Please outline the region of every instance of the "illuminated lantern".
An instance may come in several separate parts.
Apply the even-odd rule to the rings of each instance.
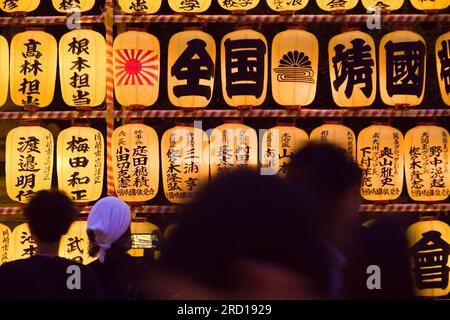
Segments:
[[[330,79],[333,99],[336,104],[341,107],[362,107],[371,105],[374,101],[376,96],[376,57],[375,44],[373,38],[368,34],[358,31],[345,32],[333,37],[330,41],[328,46]]]
[[[169,5],[172,10],[178,13],[200,13],[204,12],[209,8],[211,4],[211,0],[168,0]]]
[[[56,77],[57,55],[57,44],[55,39],[51,34],[41,31],[25,31],[14,36],[11,43],[10,74],[10,80],[11,98],[14,104],[21,106],[34,108],[39,107],[41,108],[49,105],[53,99]]]
[[[8,96],[9,82],[9,46],[7,40],[2,36],[0,36],[0,106],[3,106],[6,102]]]
[[[316,0],[317,5],[323,10],[326,11],[347,11],[352,9],[357,5],[358,1],[359,0]]]
[[[12,237],[12,233],[9,227],[5,225],[1,224],[0,225],[0,265],[1,265],[7,262],[11,261],[11,253],[12,249],[11,245]]]
[[[139,31],[129,31],[121,34],[116,37],[113,47],[114,55],[114,70],[115,92],[116,98],[121,105],[128,106],[138,105],[139,106],[151,106],[157,101],[159,90],[160,64],[160,45],[158,39],[154,36],[145,32]]]
[[[268,174],[278,174],[285,176],[287,172],[287,167],[291,159],[296,151],[307,143],[309,140],[308,134],[303,130],[292,125],[290,126],[287,125],[283,126],[280,125],[267,130],[264,134],[262,142],[261,153],[262,170],[268,170]]]
[[[397,10],[401,8],[404,2],[404,0],[361,0],[363,5],[368,11],[372,11],[373,12],[378,10],[381,12],[389,12]]]
[[[343,125],[337,124],[325,124],[321,126],[316,128],[311,132],[310,137],[310,141],[315,141],[334,144],[344,149],[347,153],[352,159],[356,159],[356,138],[354,132],[349,128]]]
[[[127,202],[142,202],[147,201],[155,197],[158,191],[159,181],[159,148],[158,137],[156,131],[150,127],[143,124],[128,124],[114,129],[112,140],[114,184],[117,196]]]
[[[103,103],[106,93],[106,47],[105,40],[100,33],[90,30],[74,30],[62,36],[59,43],[59,66],[62,96],[67,105],[76,107],[85,106],[95,107]]]
[[[57,141],[57,163],[58,185],[59,189],[67,193],[72,200],[76,202],[86,202],[95,201],[99,199],[102,193],[103,187],[104,165],[104,153],[105,149],[103,136],[99,131],[93,128],[85,127],[70,127],[60,132]]]
[[[17,12],[17,13],[34,11],[39,5],[40,4],[40,0],[9,0],[5,1],[2,1],[0,8],[4,11],[8,13],[13,13]]]
[[[293,11],[301,10],[301,9],[305,8],[308,3],[309,0],[299,0],[295,1],[289,0],[266,0],[267,3],[269,7],[273,10],[278,12]]]
[[[118,0],[118,4],[119,4],[123,12],[129,14],[151,14],[155,13],[160,9],[162,0]]]
[[[258,140],[256,131],[250,127],[240,123],[226,123],[213,129],[210,136],[210,167],[211,177],[222,175],[227,173],[236,168],[245,167],[253,169],[257,167],[258,155]]]
[[[271,77],[272,91],[273,98],[279,104],[285,106],[305,106],[310,104],[314,99],[316,93],[318,70],[319,48],[317,38],[311,33],[301,30],[288,30],[277,34],[274,38],[272,44],[272,53],[271,57],[272,63]]]
[[[22,223],[14,228],[12,233],[11,248],[11,260],[16,260],[29,258],[37,254],[37,244],[35,240],[32,236],[27,223]]]
[[[426,43],[422,36],[410,31],[395,31],[385,35],[381,40],[379,50],[379,62],[380,92],[383,102],[388,105],[395,106],[406,106],[404,107],[419,105],[423,99],[425,86],[426,66]]]
[[[243,106],[259,106],[264,102],[267,90],[268,72],[268,51],[267,42],[263,35],[250,29],[240,30],[229,33],[222,39],[221,46],[221,71],[222,89],[225,101],[230,106],[236,107]]]
[[[73,1],[69,0],[52,0],[54,8],[59,12],[65,13],[68,12],[83,12],[88,11],[92,9],[95,3],[95,0],[77,0]]]
[[[161,157],[162,173],[164,190],[166,197],[170,202],[177,203],[185,203],[194,199],[201,188],[208,182],[209,174],[209,142],[206,133],[201,129],[190,126],[177,126],[166,131],[162,137],[161,142]]]
[[[131,226],[132,248],[127,252],[132,256],[139,257],[143,257],[146,249],[150,249],[154,248],[154,241],[157,239],[154,239],[154,232],[160,229],[155,225],[145,221],[138,221],[136,222],[131,222]]]
[[[364,129],[359,133],[357,143],[358,147],[357,154],[357,161],[362,169],[363,173],[361,185],[361,194],[364,199],[372,201],[384,201],[393,200],[399,197],[402,191],[403,183],[403,168],[404,158],[403,136],[400,131],[392,127],[384,125],[373,125]]]
[[[227,0],[217,0],[220,6],[224,9],[230,11],[245,11],[250,10],[256,7],[258,4],[260,0],[231,0],[233,1]]]
[[[168,93],[170,102],[175,106],[179,107],[194,108],[200,108],[205,107],[210,103],[214,86],[216,54],[216,47],[214,39],[209,35],[199,30],[191,30],[178,33],[172,36],[169,43],[168,56]]]
[[[411,258],[415,292],[416,296],[431,297],[446,296],[450,291],[449,277],[450,263],[449,259],[450,233],[450,228],[447,224],[436,219],[428,219],[412,224],[407,230],[407,237],[409,249],[411,253]]]
[[[35,192],[42,190],[47,190],[51,188],[53,163],[53,151],[54,153],[53,138],[51,132],[44,128],[37,126],[26,126],[15,128],[8,133],[6,140],[6,157],[5,155],[6,186],[7,194],[11,199],[25,204]]]
[[[443,100],[446,105],[450,106],[450,69],[449,65],[450,57],[450,32],[447,32],[439,37],[436,41],[435,49],[436,55],[436,59],[437,73],[441,95]]]
[[[405,136],[405,171],[408,193],[411,198],[416,201],[439,201],[444,200],[449,196],[450,190],[450,178],[449,159],[450,155],[449,148],[449,133],[445,128],[436,126],[424,126],[426,125],[413,128],[408,131]]]
[[[95,257],[89,257],[89,241],[86,230],[87,228],[87,221],[74,221],[70,227],[68,232],[61,239],[59,249],[59,256],[83,264],[88,264],[96,259]]]
[[[446,9],[450,4],[449,0],[410,0],[413,7],[419,10],[426,11],[434,11]]]

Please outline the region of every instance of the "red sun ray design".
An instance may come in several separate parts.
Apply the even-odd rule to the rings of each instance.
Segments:
[[[158,81],[159,59],[158,54],[152,50],[132,49],[116,49],[115,64],[116,85],[120,86],[125,85],[146,85],[153,86]]]

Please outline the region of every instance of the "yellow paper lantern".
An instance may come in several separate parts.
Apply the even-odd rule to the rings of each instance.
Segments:
[[[162,0],[118,0],[118,3],[124,13],[131,14],[151,14],[155,13],[160,9]]]
[[[50,131],[38,126],[25,126],[15,128],[8,133],[6,140],[6,157],[5,155],[6,186],[7,194],[11,199],[25,204],[35,192],[42,190],[47,190],[51,188],[54,150],[53,141],[53,137]]]
[[[114,42],[113,48],[114,54],[114,71],[115,93],[116,98],[121,105],[128,106],[136,105],[143,106],[151,106],[156,102],[159,94],[160,60],[160,45],[158,39],[154,36],[145,32],[139,31],[127,31],[117,36]]]
[[[22,223],[14,228],[12,233],[11,250],[11,260],[17,260],[29,258],[37,254],[37,244],[35,240],[32,236],[29,227],[27,223]]]
[[[171,37],[168,50],[168,94],[170,102],[176,107],[197,108],[207,107],[211,100],[214,86],[216,54],[216,47],[214,39],[210,35],[198,30],[191,30],[177,33]]]
[[[426,71],[426,43],[423,37],[411,31],[395,31],[385,35],[381,40],[379,50],[379,68],[380,92],[383,102],[388,105],[395,106],[415,106],[421,103],[424,95]]]
[[[11,254],[12,249],[11,245],[12,239],[12,233],[9,227],[5,225],[1,224],[0,225],[0,265],[1,265],[7,262],[11,261]]]
[[[357,162],[358,162],[363,171],[363,175],[361,185],[361,194],[364,199],[372,201],[384,201],[393,200],[399,197],[402,191],[403,181],[404,147],[403,136],[400,131],[392,127],[384,125],[373,125],[364,129],[359,133],[358,138]]]
[[[158,137],[156,131],[150,127],[143,124],[128,124],[114,129],[112,140],[114,184],[117,196],[127,202],[142,202],[150,200],[155,197],[158,191],[159,181],[159,148]]]
[[[74,221],[68,231],[61,239],[59,249],[59,256],[82,264],[88,264],[96,259],[96,258],[89,256],[89,239],[86,232],[87,228],[87,221]]]
[[[0,36],[0,107],[5,104],[8,96],[9,84],[9,46],[7,40],[2,36]]]
[[[60,40],[59,45],[59,70],[60,74],[62,95],[65,103],[70,106],[79,107],[94,107],[100,105],[104,101],[106,93],[106,46],[104,37],[98,32],[90,30],[74,30],[63,35]]]
[[[41,31],[25,31],[14,36],[11,43],[10,74],[10,80],[11,98],[14,104],[21,106],[32,107],[45,107],[49,105],[53,99],[56,77],[57,55],[57,44],[55,39],[51,34]]]
[[[377,11],[384,12],[389,12],[397,10],[401,8],[404,2],[404,0],[361,0],[363,5],[368,11],[372,11],[373,12],[379,10]]]
[[[435,55],[437,69],[437,73],[438,79],[441,95],[443,100],[446,105],[450,106],[450,43],[450,32],[447,32],[439,37],[436,41],[435,48]]]
[[[258,106],[262,104],[266,98],[268,75],[268,52],[267,41],[263,35],[255,31],[248,29],[236,31],[229,33],[222,39],[221,46],[221,71],[222,89],[225,101],[230,106],[236,107],[241,106]]]
[[[261,158],[262,170],[266,171],[266,174],[278,174],[282,176],[285,176],[287,172],[287,167],[291,159],[297,150],[306,144],[309,140],[308,134],[303,130],[292,125],[291,126],[285,125],[279,125],[281,126],[276,126],[266,131],[263,136],[261,151]]]
[[[449,259],[450,231],[450,227],[445,223],[435,219],[422,221],[412,224],[407,230],[407,237],[411,258],[415,292],[416,296],[431,297],[445,296],[450,292],[449,277],[450,263]]]
[[[337,124],[325,124],[321,126],[316,128],[311,132],[310,137],[310,141],[315,141],[334,144],[340,147],[346,151],[349,157],[356,160],[356,138],[354,132],[349,128],[343,125]]]
[[[449,7],[450,3],[448,0],[410,0],[413,7],[419,10],[426,11],[434,11],[441,10],[445,9]]]
[[[128,252],[131,256],[139,257],[143,257],[145,249],[150,249],[154,247],[154,232],[160,229],[155,225],[145,221],[137,221],[135,222],[131,222],[132,247]]]
[[[245,11],[250,10],[256,7],[258,4],[260,0],[217,0],[220,6],[224,9],[230,11]]]
[[[170,202],[177,203],[186,203],[193,200],[204,185],[208,182],[209,176],[209,142],[206,133],[201,129],[190,126],[177,126],[166,131],[163,135],[161,141],[161,159],[163,183],[165,195]]]
[[[439,201],[444,200],[450,195],[450,178],[449,159],[450,155],[449,146],[449,133],[445,128],[436,126],[427,126],[423,125],[410,129],[405,136],[405,171],[408,194],[414,201]]]
[[[85,127],[71,127],[60,132],[57,141],[57,163],[58,185],[59,189],[65,192],[75,202],[86,202],[95,201],[99,199],[102,193],[103,187],[104,165],[104,153],[105,149],[103,136],[100,131],[93,128]]]
[[[68,12],[84,12],[88,11],[92,9],[95,3],[95,0],[52,0],[54,8],[59,12],[65,13]]]
[[[1,2],[0,8],[4,11],[8,13],[21,12],[29,12],[33,11],[39,6],[40,2],[40,0],[7,0]]]
[[[266,0],[267,3],[269,7],[273,10],[278,12],[291,11],[296,11],[305,8],[308,3],[309,0]]]
[[[331,87],[334,101],[339,107],[363,107],[371,105],[374,101],[376,96],[376,63],[375,44],[373,38],[368,34],[358,31],[349,31],[335,36],[330,40],[328,48],[329,60],[329,67]]]
[[[209,8],[211,4],[211,0],[168,0],[169,5],[172,10],[178,13],[200,13],[204,12]]]
[[[226,123],[213,129],[210,135],[210,169],[211,177],[213,177],[229,173],[232,169],[244,167],[253,169],[257,167],[258,155],[258,140],[256,131],[250,127],[240,123]]]
[[[311,33],[301,30],[288,30],[277,34],[274,38],[272,44],[272,53],[271,57],[272,65],[271,75],[272,93],[274,100],[279,104],[285,106],[305,106],[310,104],[314,99],[316,92],[318,72],[319,47],[317,38]]]
[[[359,0],[316,0],[316,2],[319,7],[320,8],[325,11],[347,11],[352,9],[357,5],[358,1]]]

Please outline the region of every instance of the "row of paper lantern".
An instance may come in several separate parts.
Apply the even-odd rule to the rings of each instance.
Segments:
[[[232,107],[258,107],[266,100],[269,69],[271,76],[271,87],[274,100],[282,106],[305,106],[311,104],[315,97],[317,88],[319,51],[318,40],[313,34],[303,30],[288,30],[277,34],[273,39],[271,54],[271,70],[269,65],[267,41],[263,35],[253,30],[239,30],[227,34],[221,41],[221,73],[222,91],[225,102]],[[12,41],[10,55],[7,40],[0,36],[0,106],[5,103],[10,89],[12,102],[16,105],[35,108],[48,106],[54,98],[58,50],[55,38],[44,31],[27,31],[15,35]],[[169,42],[167,62],[168,94],[170,102],[176,107],[195,108],[205,107],[211,102],[214,87],[216,56],[216,45],[212,36],[199,30],[191,30],[174,34]],[[59,70],[62,96],[66,104],[73,107],[94,107],[104,102],[106,93],[106,50],[105,39],[100,33],[90,30],[74,30],[62,36],[59,43]],[[333,37],[328,44],[330,81],[334,102],[341,107],[369,107],[375,100],[377,89],[377,64],[375,44],[371,35],[358,31],[349,31]],[[397,31],[386,34],[382,39],[379,48],[379,85],[381,97],[384,103],[391,106],[416,106],[422,102],[425,90],[426,68],[426,43],[421,35],[409,31]],[[160,43],[154,35],[140,31],[128,31],[117,36],[114,42],[114,71],[115,97],[121,105],[148,107],[156,103],[159,95],[161,56]],[[438,37],[435,45],[437,74],[441,95],[445,104],[450,105],[450,72],[447,66],[450,59],[450,31]]]
[[[118,4],[123,12],[130,14],[155,14],[160,8],[163,0],[118,0]],[[168,0],[169,5],[172,10],[178,13],[203,13],[211,6],[212,0]],[[68,12],[76,10],[82,12],[91,10],[95,4],[95,0],[80,0],[76,1],[58,0],[52,0],[53,6],[58,12]],[[9,13],[18,12],[30,12],[35,10],[39,6],[40,0],[5,0],[0,8],[4,11]],[[269,7],[276,12],[293,11],[301,10],[307,6],[309,0],[266,0]],[[334,11],[351,10],[358,4],[358,0],[316,0],[317,5],[324,11]],[[224,9],[230,11],[246,11],[256,8],[261,0],[217,0],[217,3]],[[394,11],[400,9],[405,0],[361,0],[364,7],[369,10],[374,10],[377,8],[383,11]],[[410,0],[411,4],[418,10],[439,10],[446,9],[449,5],[448,0]]]
[[[155,130],[143,124],[128,124],[114,129],[112,140],[112,161],[115,191],[117,196],[128,202],[144,202],[153,199],[158,192],[161,167],[165,197],[172,203],[185,203],[195,198],[200,189],[209,182],[209,178],[225,174],[238,167],[260,168],[267,174],[285,174],[289,161],[297,149],[311,140],[333,143],[342,147],[356,160],[363,170],[361,194],[364,199],[371,201],[393,200],[401,196],[404,176],[409,196],[416,201],[440,201],[448,198],[450,187],[449,149],[449,133],[445,128],[436,126],[418,126],[408,131],[405,136],[397,129],[386,125],[373,125],[361,130],[357,139],[351,128],[338,124],[325,124],[312,131],[310,137],[303,129],[287,125],[275,127],[260,133],[262,140],[260,147],[256,130],[241,123],[231,123],[218,126],[207,133],[200,128],[182,125],[171,128],[162,135],[160,148],[158,136]],[[103,188],[104,166],[104,141],[101,133],[96,129],[84,127],[71,127],[60,132],[57,141],[57,166],[58,186],[77,202],[90,202],[100,198]],[[35,126],[13,128],[8,134],[6,141],[6,192],[12,200],[25,203],[36,191],[51,188],[53,161],[53,136],[47,129]]]

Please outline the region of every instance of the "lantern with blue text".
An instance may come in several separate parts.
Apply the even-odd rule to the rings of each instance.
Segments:
[[[450,176],[449,159],[450,155],[449,142],[449,133],[445,128],[432,125],[428,126],[423,125],[410,129],[405,136],[405,167],[406,183],[409,196],[416,201],[440,201],[444,200],[449,196],[450,190]]]
[[[435,54],[437,70],[437,74],[441,95],[444,102],[447,106],[450,106],[450,32],[447,32],[439,37],[436,41],[435,48]]]
[[[60,40],[59,45],[59,67],[62,95],[65,103],[70,106],[77,107],[94,107],[100,105],[104,101],[106,93],[106,47],[105,40],[101,34],[95,31],[89,30],[74,30],[63,35]]]
[[[70,127],[60,132],[57,141],[57,165],[58,185],[59,189],[63,191],[75,202],[86,202],[95,201],[99,199],[102,193],[103,187],[104,165],[104,150],[105,152],[104,140],[101,132],[93,128],[85,127]]]
[[[161,164],[164,190],[166,198],[171,202],[176,203],[185,203],[193,200],[201,189],[205,186],[209,178],[209,142],[208,137],[204,131],[198,128],[191,126],[177,126],[166,131],[163,135],[161,141]]]
[[[121,8],[122,11],[127,14],[151,14],[155,13],[159,10],[161,6],[162,0],[118,0],[118,3]]]
[[[37,126],[25,126],[15,128],[8,133],[6,140],[6,157],[5,155],[6,186],[7,194],[11,199],[25,204],[35,192],[42,190],[47,190],[51,188],[53,163],[53,151],[54,153],[53,138],[51,132],[44,128]]]
[[[211,4],[211,0],[168,0],[169,5],[172,10],[178,13],[187,13],[192,14],[205,12],[210,6]]]
[[[78,0],[72,1],[74,0],[52,0],[54,8],[59,12],[65,13],[76,12],[84,12],[88,11],[92,9],[95,3],[95,0]]]
[[[303,130],[292,125],[279,125],[268,130],[264,133],[261,148],[261,160],[262,170],[266,171],[266,174],[278,174],[282,176],[285,176],[287,172],[287,167],[290,161],[297,150],[306,144],[309,140],[308,134]]]
[[[154,36],[145,32],[139,31],[127,31],[117,36],[114,42],[113,49],[115,94],[116,98],[121,105],[128,106],[151,106],[156,102],[159,94],[160,60],[160,45],[158,39]]]
[[[325,11],[338,11],[338,12],[351,10],[352,9],[357,5],[358,1],[359,0],[316,0],[316,2],[320,9],[324,10]]]
[[[5,104],[8,96],[9,84],[9,46],[7,40],[2,36],[0,36],[0,107]]]
[[[41,31],[25,31],[14,36],[11,43],[10,62],[10,82],[11,98],[14,104],[32,108],[40,108],[48,106],[53,99],[55,89],[57,58],[57,44],[55,39],[51,34]]]
[[[448,0],[410,0],[413,7],[419,10],[426,11],[436,11],[445,9],[449,7],[450,3]]]
[[[333,37],[330,41],[328,46],[330,79],[333,99],[336,104],[341,107],[362,107],[371,105],[375,101],[377,84],[376,77],[376,63],[375,44],[373,38],[368,34],[358,31],[348,31]]]
[[[87,228],[87,221],[74,221],[66,234],[62,236],[59,247],[59,256],[67,259],[73,261],[77,262],[81,264],[88,264],[96,259],[96,258],[89,256],[89,241],[86,230]]]
[[[142,202],[150,200],[155,197],[158,191],[159,181],[159,143],[156,131],[152,128],[143,124],[128,124],[114,129],[112,140],[114,185],[117,196],[127,202]]]
[[[210,169],[211,177],[219,176],[229,173],[231,170],[242,167],[254,169],[257,167],[258,155],[258,140],[256,131],[250,127],[240,123],[226,123],[213,129],[210,135]]]
[[[416,33],[409,31],[395,31],[385,35],[381,40],[379,50],[379,70],[380,94],[384,103],[391,106],[401,106],[406,107],[419,105],[422,101],[424,96],[426,71],[426,43],[423,37]]]
[[[220,6],[224,9],[230,11],[236,11],[238,12],[250,10],[256,7],[258,4],[260,0],[217,0]]]
[[[250,29],[240,30],[229,33],[222,39],[221,46],[221,70],[222,90],[225,101],[229,106],[236,107],[248,107],[261,105],[265,100],[267,91],[268,71],[268,52],[267,42],[263,35]]]
[[[22,223],[14,228],[12,233],[11,248],[11,260],[16,260],[29,258],[36,255],[38,249],[37,244],[35,240],[32,236],[29,227],[27,223]]]
[[[404,2],[404,0],[361,0],[363,5],[368,11],[373,12],[379,11],[382,12],[389,12],[397,10],[401,8]]]
[[[0,7],[2,10],[8,13],[13,13],[30,12],[36,10],[40,3],[40,0],[5,0],[1,2]]]
[[[7,262],[11,261],[11,256],[12,248],[11,244],[12,240],[12,233],[9,227],[5,225],[1,224],[0,225],[0,265],[1,265]]]
[[[349,128],[343,125],[337,124],[325,124],[316,128],[311,132],[310,136],[310,140],[325,143],[330,143],[339,146],[347,152],[348,156],[355,160],[356,158],[356,138],[354,132]]]
[[[449,278],[450,263],[449,259],[450,245],[450,227],[445,223],[433,218],[428,218],[413,224],[407,228],[407,238],[410,253],[415,292],[416,296],[431,297],[447,296],[450,291]]]
[[[271,57],[272,65],[271,75],[272,93],[274,100],[279,104],[285,106],[305,106],[310,104],[314,99],[316,92],[318,72],[319,47],[317,38],[311,33],[301,30],[288,30],[277,34],[274,38],[272,44],[272,53]]]
[[[160,229],[155,225],[145,221],[132,221],[131,224],[131,232],[132,242],[131,249],[127,252],[132,256],[137,257],[141,257],[145,256],[145,250],[151,249],[155,250],[155,242],[158,241],[154,238],[155,232]]]
[[[393,200],[399,197],[402,191],[403,184],[404,162],[404,145],[402,132],[390,126],[384,125],[372,125],[359,132],[358,139],[357,161],[363,172],[361,184],[361,194],[364,199],[371,201],[386,201]]]
[[[169,43],[168,54],[168,94],[170,102],[175,106],[189,108],[201,108],[205,107],[210,103],[213,93],[215,74],[216,52],[216,47],[214,39],[210,35],[198,30],[182,31],[172,36]]]
[[[273,10],[279,12],[296,11],[305,8],[308,3],[309,0],[266,0],[269,7]]]

